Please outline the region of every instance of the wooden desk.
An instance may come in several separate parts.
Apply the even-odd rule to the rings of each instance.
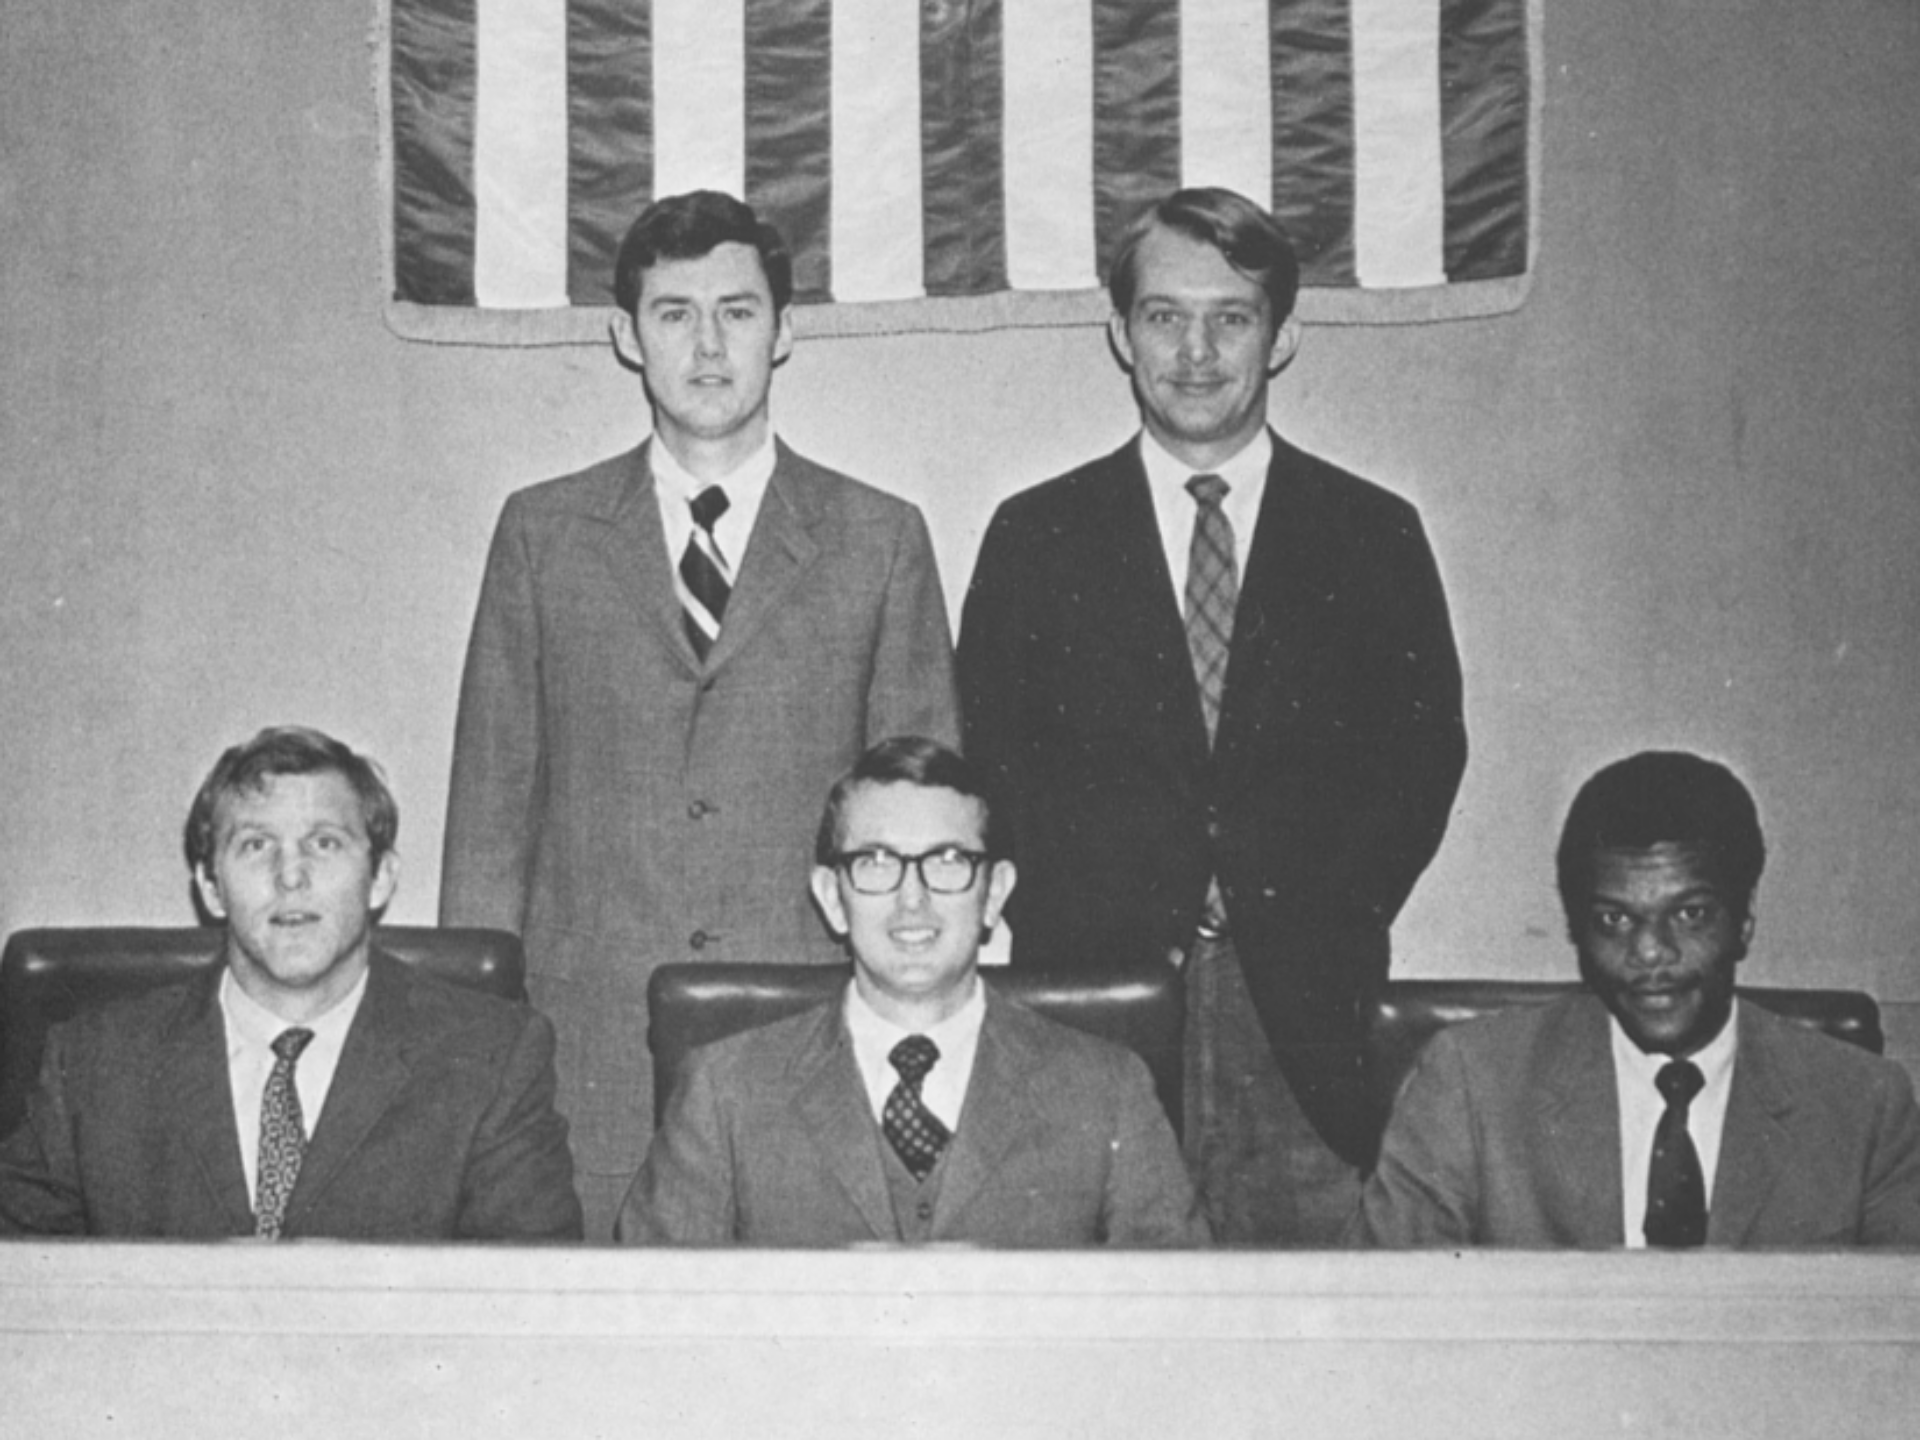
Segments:
[[[10,1437],[113,1436],[548,1437],[1059,1437],[1160,1436],[1504,1437],[1903,1436],[1920,1433],[1920,1256],[1131,1254],[650,1252],[360,1247],[311,1242],[270,1247],[0,1242],[0,1433]]]

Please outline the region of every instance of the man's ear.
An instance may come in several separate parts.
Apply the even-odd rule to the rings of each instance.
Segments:
[[[1128,334],[1126,317],[1116,310],[1110,313],[1108,321],[1108,335],[1110,343],[1116,355],[1124,367],[1130,372],[1134,366],[1133,352]]]
[[[777,366],[784,363],[792,353],[795,340],[792,317],[792,306],[790,304],[779,311],[776,326],[776,333],[772,356],[773,364]]]
[[[633,316],[624,311],[617,311],[609,326],[609,335],[616,354],[623,365],[635,371],[644,371],[644,363]]]
[[[810,873],[810,889],[830,929],[838,936],[846,936],[850,927],[839,890],[838,876],[831,867],[815,865]]]
[[[380,912],[388,905],[396,891],[399,875],[399,860],[396,852],[389,850],[382,857],[375,869],[370,890],[369,907],[372,912]]]
[[[1006,903],[1014,888],[1017,880],[1017,872],[1013,861],[1006,859],[994,861],[990,871],[983,917],[984,929],[991,930],[996,926]]]
[[[1269,375],[1277,375],[1291,362],[1297,353],[1303,339],[1303,328],[1297,314],[1291,314],[1277,327],[1267,366]]]
[[[227,919],[227,912],[217,881],[203,863],[193,871],[193,881],[204,909],[215,919]]]

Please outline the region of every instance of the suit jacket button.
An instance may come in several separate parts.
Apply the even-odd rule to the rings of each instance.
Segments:
[[[929,1221],[933,1214],[933,1206],[925,1201],[918,1203],[917,1216],[921,1221]]]
[[[690,819],[699,820],[703,818],[709,813],[711,808],[704,800],[695,800],[688,807],[688,815]]]
[[[696,951],[702,950],[708,942],[709,937],[704,930],[695,930],[689,938],[689,946]]]

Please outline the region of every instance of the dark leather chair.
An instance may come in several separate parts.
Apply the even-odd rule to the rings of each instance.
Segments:
[[[662,964],[649,980],[649,1043],[653,1060],[656,1124],[663,1118],[669,1094],[692,1049],[780,1019],[836,997],[850,978],[850,965]],[[1178,1136],[1182,1122],[1185,998],[1179,974],[1170,967],[1099,976],[994,968],[986,974],[993,989],[1051,1019],[1128,1047],[1146,1061],[1158,1096]]]
[[[1390,982],[1375,1009],[1370,1033],[1371,1082],[1383,1116],[1389,1109],[1401,1083],[1427,1041],[1443,1027],[1521,1004],[1541,1004],[1580,989],[1579,982],[1530,982],[1483,980],[1405,980]],[[1742,987],[1740,996],[1792,1021],[1879,1054],[1885,1045],[1877,1003],[1863,991]]]
[[[35,1083],[49,1027],[87,1007],[187,977],[218,963],[225,934],[224,926],[165,928],[41,928],[11,934],[0,957],[0,1136],[10,1132],[24,1115],[26,1099]],[[451,981],[512,1000],[525,999],[524,962],[519,938],[497,930],[384,926],[376,931],[376,943],[388,953]]]

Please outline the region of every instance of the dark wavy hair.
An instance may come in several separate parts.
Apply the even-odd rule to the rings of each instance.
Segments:
[[[1234,191],[1212,186],[1177,190],[1137,212],[1123,231],[1110,262],[1107,284],[1115,313],[1125,318],[1130,312],[1138,289],[1137,256],[1141,242],[1156,226],[1168,228],[1217,249],[1234,269],[1261,287],[1268,296],[1276,328],[1293,312],[1299,288],[1300,266],[1292,244],[1284,229],[1268,212]]]
[[[827,799],[815,840],[815,862],[830,866],[840,849],[844,808],[851,793],[861,785],[903,783],[921,787],[948,789],[979,802],[982,819],[982,848],[991,858],[1000,858],[994,844],[990,805],[976,769],[958,753],[941,743],[919,736],[895,736],[876,743],[834,784]]]
[[[1745,784],[1724,765],[1687,752],[1646,751],[1611,764],[1595,774],[1581,787],[1565,819],[1556,858],[1558,887],[1570,930],[1578,932],[1581,916],[1590,901],[1594,854],[1606,850],[1645,850],[1667,843],[1699,851],[1737,923],[1745,923],[1765,862],[1765,843],[1755,803]]]
[[[217,810],[222,798],[263,791],[274,776],[339,773],[357,793],[371,847],[371,862],[376,866],[395,845],[399,822],[397,805],[378,766],[326,734],[307,727],[283,726],[263,729],[251,739],[224,751],[202,784],[193,800],[184,830],[184,851],[190,871],[210,870],[215,849]]]
[[[773,226],[759,220],[752,208],[736,198],[713,190],[698,190],[656,200],[630,226],[619,248],[614,265],[614,294],[619,308],[636,319],[644,271],[663,260],[699,259],[726,242],[746,244],[758,252],[772,296],[776,315],[788,308],[793,292],[792,260],[783,238]]]

